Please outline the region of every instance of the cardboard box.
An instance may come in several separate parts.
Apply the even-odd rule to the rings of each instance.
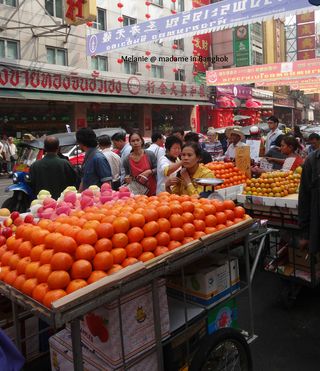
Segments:
[[[185,276],[185,289],[188,300],[204,305],[209,305],[220,301],[240,288],[240,283],[238,262],[238,258],[231,258],[229,270],[229,263],[224,255],[215,255],[212,259],[208,259],[200,261],[194,264],[192,268],[187,268]],[[167,285],[171,290],[169,291],[174,295],[183,296],[183,287],[180,274],[179,276],[173,276],[168,278]]]
[[[305,251],[302,251],[298,248],[288,247],[289,264],[290,263],[294,267],[299,270],[302,270],[307,272],[311,272],[311,262],[309,253]],[[317,253],[316,255],[315,270],[316,272],[320,270],[320,253]]]
[[[147,286],[131,294],[126,295],[121,298],[121,312],[125,358],[127,362],[151,348],[155,343],[155,338],[153,308],[151,285]],[[81,322],[81,332],[82,340],[87,347],[93,351],[105,362],[111,366],[116,366],[123,363],[122,356],[119,309],[118,300],[100,307],[85,316]],[[159,298],[162,338],[169,336],[169,319],[165,280],[159,280]]]
[[[208,317],[207,322],[208,334],[211,334],[219,329],[228,327],[237,328],[238,326],[237,320],[238,316],[236,300],[234,297],[226,302],[220,304],[216,306],[208,311]]]
[[[73,358],[71,334],[69,330],[65,329],[51,337],[49,341],[50,347],[51,371],[68,371],[73,370]],[[91,350],[82,343],[83,368],[87,371],[105,371],[124,370],[124,366],[122,365],[115,367],[109,365],[101,359]],[[133,365],[127,368],[128,371],[136,371],[157,370],[157,355],[155,351],[148,355],[149,356],[139,358],[133,361]]]

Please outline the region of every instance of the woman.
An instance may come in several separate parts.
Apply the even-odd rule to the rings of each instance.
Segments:
[[[126,183],[130,184],[134,180],[148,188],[146,193],[149,197],[156,194],[156,183],[157,161],[154,153],[144,149],[144,141],[142,136],[138,133],[133,133],[129,135],[129,142],[132,148],[131,152],[128,156],[124,158],[123,162],[123,166],[125,171],[125,179]]]
[[[284,136],[281,141],[280,150],[283,155],[285,155],[285,159],[267,157],[266,159],[270,162],[274,163],[281,164],[281,170],[290,170],[294,171],[295,169],[303,164],[303,160],[301,156],[300,156],[295,152],[299,149],[299,144],[296,138],[292,136]]]
[[[223,156],[223,148],[221,143],[218,139],[217,133],[215,132],[213,128],[210,128],[207,133],[207,136],[208,140],[205,144],[205,150],[208,151],[211,156],[213,161],[222,156]]]
[[[171,136],[166,139],[165,146],[166,152],[165,156],[161,157],[157,164],[157,193],[165,191],[167,182],[168,187],[176,184],[177,180],[176,174],[178,170],[179,170],[181,166],[181,162],[179,158],[180,154],[181,154],[182,142],[177,136]]]
[[[204,187],[199,185],[194,182],[194,179],[199,178],[214,178],[213,173],[207,168],[199,163],[201,160],[201,149],[199,145],[195,143],[187,143],[183,145],[181,155],[182,169],[177,173],[178,182],[172,186],[168,186],[167,189],[173,193],[181,195],[200,195],[204,191]]]

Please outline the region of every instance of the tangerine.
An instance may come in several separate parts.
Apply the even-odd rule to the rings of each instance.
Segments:
[[[94,271],[93,271],[87,281],[88,284],[90,284],[99,280],[107,276],[107,273],[101,270],[96,270]]]
[[[52,272],[52,269],[50,264],[42,264],[38,269],[36,273],[36,277],[39,283],[42,283],[47,282],[49,276]]]
[[[83,279],[75,279],[71,281],[70,282],[66,289],[66,293],[69,294],[84,287],[88,285],[88,283]]]
[[[44,298],[46,294],[49,290],[48,284],[46,283],[40,283],[33,289],[32,294],[33,299],[34,299],[39,302],[42,303]]]
[[[131,227],[139,227],[141,228],[145,225],[146,221],[144,215],[143,215],[139,213],[135,213],[133,214],[132,214],[128,217]]]
[[[122,269],[124,268],[122,266],[118,264],[114,264],[111,269],[108,270],[107,274],[110,275],[115,273],[121,270]]]
[[[48,249],[44,250],[41,254],[40,259],[40,263],[41,265],[46,264],[51,262],[51,259],[54,253],[54,250],[52,249]]]
[[[52,270],[63,270],[68,271],[71,267],[73,263],[73,259],[71,255],[67,253],[63,252],[59,252],[54,254],[53,255],[50,262]]]
[[[43,244],[39,244],[41,245],[37,245],[32,248],[30,253],[30,257],[32,261],[39,261],[42,253],[45,249],[45,245]]]
[[[127,245],[129,241],[127,235],[123,233],[117,233],[113,235],[112,239],[112,243],[114,248],[125,248]]]
[[[154,251],[158,244],[157,239],[154,237],[145,237],[141,242],[142,247],[144,252],[147,252]]]
[[[77,260],[80,259],[84,259],[90,261],[93,259],[96,254],[96,249],[92,246],[88,244],[82,244],[77,247],[75,253],[75,257]],[[97,244],[100,240],[96,242],[96,246]],[[112,242],[109,239],[110,243]]]
[[[166,246],[168,245],[170,241],[170,237],[168,233],[166,232],[160,232],[154,237],[156,237],[158,245],[161,246]]]
[[[141,241],[144,237],[145,234],[143,230],[139,227],[133,227],[128,231],[127,235],[130,243],[137,242]],[[148,224],[153,222],[150,222],[146,224]],[[154,223],[156,223],[155,221]]]
[[[148,251],[147,251],[145,252],[144,252],[140,255],[139,260],[143,262],[146,262],[154,258],[155,258],[155,256],[152,252]]]
[[[158,223],[155,221],[149,221],[151,222],[147,222],[143,228],[143,229],[144,234],[146,237],[153,236],[158,233],[160,228]]]
[[[27,266],[30,262],[31,264],[31,259],[28,255],[28,257],[25,257],[19,260],[19,261],[16,268],[19,275],[24,274]]]
[[[122,267],[124,268],[130,265],[134,264],[138,262],[138,259],[137,259],[133,257],[129,257],[125,259],[124,260],[122,263]]]
[[[107,251],[111,251],[112,247],[112,241],[108,238],[100,238],[96,243],[94,247],[97,253],[98,252]]]
[[[40,266],[40,262],[33,262],[35,261],[31,262],[27,265],[24,273],[27,279],[36,277],[36,275],[37,271]]]
[[[159,232],[169,232],[170,228],[171,228],[171,224],[170,224],[169,220],[168,220],[164,218],[160,218],[157,222],[159,227]]]
[[[30,256],[31,250],[33,246],[31,242],[29,241],[25,241],[21,243],[18,249],[19,256],[22,258],[25,257]]]
[[[86,279],[91,275],[92,271],[92,267],[91,263],[87,260],[83,259],[79,259],[72,264],[71,273],[71,278],[74,279]]]
[[[22,284],[21,289],[22,292],[31,297],[34,289],[37,285],[38,283],[36,278],[28,278],[30,279],[26,279],[24,283]]]
[[[76,241],[71,237],[65,236],[60,236],[62,237],[58,237],[54,244],[54,250],[56,253],[59,252],[65,252],[71,254],[73,254],[75,251],[77,247]],[[79,233],[82,231],[78,232]]]
[[[85,244],[89,244],[93,246],[97,242],[98,238],[97,232],[93,229],[83,229],[77,233],[76,240],[78,244],[78,245]]]
[[[106,271],[112,267],[114,260],[113,256],[110,252],[106,251],[102,251],[102,252],[97,253],[93,261],[93,265],[95,270],[101,270]]]
[[[99,238],[110,238],[112,237],[114,233],[114,229],[112,224],[110,223],[102,223],[97,227],[96,231],[98,235]]]
[[[169,251],[169,248],[165,246],[157,246],[157,248],[153,251],[155,252],[153,252],[155,256],[159,256]]]
[[[50,289],[50,290],[59,289],[63,289],[67,287],[70,282],[70,278],[69,274],[65,271],[61,270],[56,270],[58,271],[53,271],[48,277],[48,278],[47,282]]]
[[[55,289],[53,290],[49,290],[45,295],[43,299],[43,303],[46,307],[51,308],[53,302],[67,295],[65,291],[61,289]]]
[[[125,249],[126,249],[127,255],[130,259],[130,257],[137,258],[140,256],[143,251],[143,249],[141,243],[135,242],[128,244]]]
[[[182,241],[185,236],[184,232],[182,228],[171,228],[169,232],[170,239],[174,241]]]
[[[122,263],[127,256],[127,254],[126,249],[122,248],[115,248],[111,250],[111,253],[113,257],[113,263],[116,264],[122,264]]]

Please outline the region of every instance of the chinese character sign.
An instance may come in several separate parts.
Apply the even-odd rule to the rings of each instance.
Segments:
[[[182,12],[172,15],[151,20],[137,24],[98,33],[87,36],[87,55],[95,55],[104,53],[123,48],[132,47],[138,44],[169,38],[176,39],[203,34],[223,29],[230,28],[237,24],[246,24],[261,21],[273,15],[281,16],[299,11],[313,9],[308,0],[229,0],[225,0],[220,2],[198,7],[189,11]]]

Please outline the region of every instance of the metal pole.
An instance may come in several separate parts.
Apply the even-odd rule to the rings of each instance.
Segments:
[[[249,236],[248,234],[245,238],[244,252],[245,256],[246,272],[246,277],[248,288],[248,296],[249,308],[250,328],[250,336],[254,336],[254,328],[253,307],[252,290],[251,283],[250,270],[249,249]]]
[[[15,343],[17,347],[20,352],[22,351],[21,338],[21,333],[20,322],[18,316],[18,305],[14,302],[12,300],[12,307],[13,319],[14,333],[15,339]]]
[[[154,279],[152,282],[152,290],[153,308],[154,324],[155,336],[157,353],[158,367],[158,371],[164,371],[163,356],[162,350],[161,333],[161,318],[160,314],[159,293],[158,280]]]
[[[254,261],[251,271],[250,278],[250,282],[252,282],[260,257],[262,251],[265,245],[266,235],[265,235],[260,242],[260,244],[256,255]]]
[[[80,325],[80,321],[79,319],[75,319],[71,321],[71,331],[72,345],[73,357],[74,371],[83,371],[83,364],[82,351],[81,340]]]

